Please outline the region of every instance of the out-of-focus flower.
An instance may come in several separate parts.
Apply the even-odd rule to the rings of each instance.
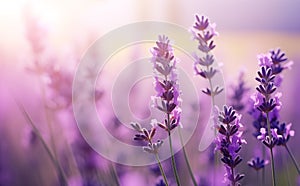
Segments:
[[[247,101],[246,98],[250,89],[249,87],[246,87],[246,84],[244,80],[244,72],[240,72],[238,80],[238,83],[235,85],[231,85],[231,92],[232,92],[229,98],[230,104],[235,110],[240,112],[241,111],[245,108],[247,104],[246,101]]]
[[[247,162],[249,166],[256,170],[256,171],[260,171],[259,170],[264,168],[269,162],[270,161],[266,160],[260,159],[260,157],[255,157],[257,158],[254,158]]]

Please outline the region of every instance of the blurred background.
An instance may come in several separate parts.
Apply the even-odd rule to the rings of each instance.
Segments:
[[[78,130],[72,111],[72,82],[76,68],[88,47],[100,37],[114,29],[127,24],[143,21],[162,21],[176,24],[188,29],[194,24],[195,14],[208,16],[211,21],[216,23],[219,34],[215,42],[217,46],[213,53],[221,66],[226,87],[237,84],[240,71],[244,71],[246,86],[250,88],[248,97],[254,92],[256,84],[254,79],[258,68],[257,55],[279,47],[285,52],[289,60],[295,61],[292,70],[284,71],[284,81],[279,90],[283,92],[281,118],[284,121],[293,123],[293,128],[296,132],[289,145],[299,163],[300,153],[296,143],[300,140],[298,133],[300,130],[298,104],[300,104],[298,74],[299,70],[300,16],[299,11],[300,1],[282,1],[278,0],[268,1],[238,1],[234,0],[222,1],[213,0],[209,1],[191,0],[184,1],[166,0],[162,1],[114,0],[66,0],[62,1],[54,0],[33,1],[27,0],[2,0],[0,4],[0,139],[0,185],[56,185],[63,184],[67,181],[69,185],[117,185],[117,176],[121,185],[155,185],[158,181],[159,170],[155,165],[146,167],[132,167],[115,164],[98,155],[84,140]],[[209,172],[209,152],[196,152],[203,130],[203,123],[208,120],[210,106],[207,110],[205,105],[210,105],[206,96],[201,94],[198,103],[190,103],[191,113],[201,113],[196,132],[186,146],[197,178],[202,185],[212,185],[205,178]],[[134,133],[119,121],[106,101],[108,81],[98,83],[95,98],[99,112],[106,116],[105,122],[109,131],[119,139],[131,144]],[[244,160],[239,169],[246,175],[242,185],[252,185],[256,175],[245,163],[256,153],[254,147],[258,143],[251,134],[253,130],[251,117],[247,115],[247,110],[243,110],[243,122],[246,128],[245,135],[250,144],[243,149]],[[277,169],[279,184],[284,185],[297,185],[297,173],[285,151],[278,150],[278,156]],[[149,91],[140,93],[147,96],[132,95],[131,104],[141,117],[148,112],[148,104],[144,111],[138,112],[144,105],[149,103],[148,97],[154,94],[152,82],[147,80]],[[122,54],[122,65],[138,56],[150,57],[150,53],[144,53],[147,49]],[[206,86],[205,80],[195,80],[199,90]],[[186,175],[186,168],[182,162],[181,174]],[[179,165],[183,156],[179,152],[177,156]],[[220,181],[225,170],[220,168]],[[165,160],[164,165],[168,170],[169,162]],[[183,178],[185,185],[190,185],[189,181]],[[95,55],[101,55],[101,51],[96,51]],[[116,68],[123,68],[116,62]],[[135,105],[135,99],[140,100]],[[172,177],[170,170],[168,176]],[[108,72],[114,73],[114,69]]]

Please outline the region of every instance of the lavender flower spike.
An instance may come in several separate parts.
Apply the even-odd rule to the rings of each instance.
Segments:
[[[178,126],[180,122],[180,115],[181,111],[180,106],[181,102],[179,86],[177,80],[176,64],[176,60],[173,53],[173,50],[170,44],[168,37],[164,36],[159,36],[159,40],[156,42],[156,46],[152,48],[151,52],[153,56],[152,55],[152,60],[154,72],[154,81],[155,89],[157,93],[156,95],[152,97],[153,102],[153,106],[167,115],[166,121],[158,123],[158,126],[169,132]]]
[[[226,170],[225,178],[230,182],[232,186],[239,185],[239,181],[245,176],[243,174],[237,173],[233,170],[242,162],[242,159],[238,153],[240,152],[243,143],[246,143],[245,139],[242,138],[242,131],[239,129],[244,126],[240,122],[241,116],[236,114],[232,107],[224,106],[224,110],[219,115],[219,122],[222,124],[217,124],[218,134],[215,141],[216,145],[216,149],[215,150],[219,151],[222,155],[221,161],[224,163]]]
[[[215,46],[213,39],[215,35],[216,37],[218,34],[215,30],[216,25],[214,23],[210,23],[209,19],[205,16],[201,16],[201,19],[197,14],[196,16],[196,20],[195,24],[191,30],[195,40],[198,41],[198,48],[203,54],[204,52],[204,57],[199,57],[199,56],[195,54],[193,55],[195,60],[194,65],[194,70],[196,75],[199,75],[204,78],[209,80],[210,86],[210,87],[202,91],[204,93],[212,97],[213,102],[212,100],[214,106],[214,96],[217,95],[222,92],[223,89],[217,86],[214,88],[211,82],[211,80],[215,75],[218,71],[213,67],[214,61],[215,63],[214,55],[211,54],[211,51],[215,48],[216,44]]]
[[[289,153],[299,173],[300,171],[295,160],[286,145],[290,137],[294,135],[294,131],[290,129],[292,124],[287,125],[284,123],[280,124],[279,119],[279,112],[281,108],[281,103],[279,99],[282,94],[278,93],[274,94],[278,87],[282,81],[281,73],[284,69],[289,68],[283,64],[287,59],[284,53],[282,53],[279,48],[277,51],[273,50],[268,54],[262,54],[258,56],[259,64],[261,67],[260,71],[258,71],[256,79],[260,84],[256,87],[257,93],[253,97],[254,99],[253,108],[249,113],[255,118],[254,125],[257,131],[255,134],[256,138],[269,148],[271,156],[272,173],[273,181],[273,185],[276,185],[274,162],[273,149],[276,145],[280,146],[281,145],[285,147]]]
[[[180,123],[180,116],[181,112],[180,103],[181,105],[180,92],[177,78],[176,65],[176,60],[174,56],[172,47],[170,44],[170,40],[165,36],[159,36],[156,46],[151,49],[154,74],[154,79],[155,89],[157,92],[156,96],[153,96],[152,99],[154,102],[153,106],[165,114],[165,118],[163,122],[158,122],[157,125],[166,131],[167,131],[168,135],[172,162],[172,166],[177,185],[180,185],[180,182],[176,166],[172,144],[171,131],[177,127]]]

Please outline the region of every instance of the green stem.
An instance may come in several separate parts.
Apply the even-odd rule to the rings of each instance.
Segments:
[[[291,158],[295,167],[296,167],[298,174],[300,174],[300,170],[295,158],[291,152],[287,145],[284,145],[284,146]]]
[[[273,147],[270,147],[272,148],[268,148],[270,149],[271,157],[272,174],[273,186],[276,186],[276,180],[275,173],[274,160],[273,151]],[[269,118],[269,113],[267,112],[266,114],[268,133],[270,140],[272,140],[271,129]]]
[[[215,106],[215,98],[214,100],[215,95],[213,94],[211,94],[212,105],[212,109],[213,111],[213,107]],[[211,79],[209,79],[210,90],[213,91],[213,87]]]
[[[265,167],[263,167],[262,170],[262,186],[265,185]],[[262,145],[262,149],[263,157],[264,161],[266,158],[266,152],[265,147],[266,146]]]
[[[168,134],[170,149],[171,154],[172,166],[173,170],[177,185],[180,186],[181,184],[180,185],[180,180],[178,174],[176,166],[176,162],[175,161],[173,149],[172,144],[172,142],[170,130],[168,130]],[[169,115],[168,118],[169,120]]]
[[[233,178],[232,182],[232,186],[235,186],[236,184],[235,180],[234,171],[233,167],[231,167],[231,173]]]
[[[50,136],[50,140],[52,148],[54,155],[54,156],[57,160],[57,156],[56,147],[53,135],[53,130],[52,123],[50,118],[50,114],[47,106],[46,97],[46,93],[45,88],[42,82],[41,77],[38,77],[41,91],[41,94],[44,108],[44,112],[46,120],[47,125],[49,130]]]
[[[164,171],[161,163],[159,157],[157,153],[155,153],[155,156],[159,166],[159,168],[164,180],[164,183],[167,185],[165,186],[169,186],[166,175]]]
[[[216,176],[216,171],[218,163],[219,157],[218,153],[215,153],[214,156],[214,161],[213,174],[213,178],[212,183],[213,181],[213,185],[215,185],[215,179],[214,179]],[[215,95],[213,94],[211,94],[211,101],[212,105],[211,112],[215,111],[214,110],[215,104]],[[212,81],[209,77],[208,82],[209,80],[209,87],[211,91],[212,92],[213,92],[213,88]],[[217,135],[217,131],[214,127],[214,132],[216,138]],[[207,71],[209,71],[209,66],[207,66]]]
[[[196,181],[191,167],[189,161],[185,148],[183,141],[183,140],[180,127],[178,129],[181,143],[184,155],[185,161],[187,165],[189,173],[191,177],[192,181],[194,185],[195,186],[197,186],[197,182]]]
[[[291,186],[290,180],[290,176],[289,165],[287,164],[283,167],[285,167],[285,171],[287,184],[289,186]],[[281,152],[280,156],[283,164],[288,161],[288,157]]]
[[[257,185],[260,186],[260,185],[259,182],[260,184],[259,179],[259,171],[257,169],[256,172]]]
[[[112,163],[111,166],[111,172],[112,176],[115,181],[117,186],[121,186],[120,185],[117,173],[115,169],[115,167]]]
[[[270,148],[271,156],[272,171],[273,185],[274,186],[276,186],[276,179],[275,174],[274,159],[273,152],[273,148]]]
[[[172,144],[171,134],[170,127],[170,113],[167,113],[167,122],[168,132],[169,144],[171,156],[172,164],[173,172],[176,180],[177,186],[178,186],[182,185],[180,184],[180,180],[178,174],[177,167],[176,169],[176,164],[175,160],[174,155]],[[166,74],[165,77],[165,81],[168,81],[168,78]],[[169,100],[167,100],[167,105],[169,105]]]
[[[20,110],[21,110],[24,115],[26,119],[30,124],[32,127],[34,132],[37,136],[41,142],[43,146],[47,152],[52,162],[56,168],[58,173],[59,181],[63,181],[61,182],[59,182],[63,185],[68,185],[67,182],[68,184],[66,177],[62,168],[52,153],[50,149],[43,138],[36,126],[35,126],[33,121],[25,109],[21,104],[16,102]]]

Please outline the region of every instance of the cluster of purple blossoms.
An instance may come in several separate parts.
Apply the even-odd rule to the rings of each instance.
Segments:
[[[274,164],[273,148],[276,146],[284,146],[291,157],[296,168],[299,174],[300,174],[299,168],[296,162],[287,145],[288,140],[289,141],[290,137],[294,136],[295,132],[291,129],[292,123],[288,124],[279,121],[281,115],[279,115],[282,103],[280,102],[280,98],[282,95],[282,93],[276,92],[277,88],[281,85],[282,79],[282,71],[291,67],[292,62],[286,63],[287,59],[284,52],[283,54],[279,49],[273,50],[268,54],[263,54],[258,56],[259,61],[259,65],[261,68],[256,79],[260,84],[256,87],[257,92],[252,97],[252,101],[253,107],[249,113],[253,116],[254,120],[253,124],[256,130],[254,136],[264,144],[270,151],[272,169],[273,185],[276,185],[276,181]],[[259,170],[258,167],[263,169],[265,160],[259,162],[257,158],[257,162],[253,161],[248,163],[249,166],[254,168],[255,170]]]
[[[290,129],[292,124],[281,123],[279,120],[280,118],[280,113],[281,105],[280,98],[283,94],[275,91],[279,87],[282,81],[282,76],[281,72],[286,69],[289,68],[292,62],[286,63],[287,59],[283,53],[279,49],[275,51],[273,50],[267,55],[259,55],[258,57],[261,68],[256,79],[259,83],[256,89],[258,91],[251,97],[253,106],[249,112],[255,120],[254,120],[253,124],[256,130],[254,135],[257,139],[262,140],[264,144],[270,148],[272,148],[276,145],[284,145],[287,143],[291,136],[294,136],[294,131]],[[268,130],[268,121],[270,123],[270,127]],[[267,136],[272,136],[272,139],[271,139]]]
[[[156,127],[154,126],[150,129],[152,130],[147,130],[146,128],[142,128],[140,124],[136,123],[131,123],[131,126],[139,133],[135,135],[134,140],[143,141],[147,142],[147,146],[144,146],[143,149],[146,152],[150,153],[157,154],[158,152],[159,147],[163,144],[163,141],[159,140],[156,141],[158,142],[153,142],[153,138],[156,132]]]
[[[176,60],[173,54],[173,50],[170,44],[170,40],[165,36],[159,36],[159,39],[156,43],[156,47],[152,48],[151,52],[153,56],[151,62],[152,60],[154,71],[154,80],[155,78],[154,84],[156,92],[156,96],[153,96],[152,99],[154,104],[153,106],[161,111],[167,115],[163,123],[159,122],[158,121],[157,125],[170,133],[170,131],[177,127],[180,123],[180,118],[181,110],[180,105],[181,103],[179,87],[177,77],[176,64]]]
[[[219,34],[215,31],[216,24],[214,23],[210,23],[209,19],[202,15],[200,19],[198,15],[196,15],[196,21],[191,31],[193,35],[194,39],[198,41],[198,49],[205,55],[202,57],[200,57],[196,54],[194,54],[195,61],[194,64],[194,70],[196,75],[199,75],[204,78],[209,80],[210,84],[210,87],[203,90],[203,93],[213,97],[218,94],[222,92],[223,88],[221,88],[217,86],[214,88],[212,87],[211,80],[217,72],[217,71],[213,66],[213,65],[215,61],[213,54],[211,54],[211,52],[216,46],[214,43],[213,38]]]
[[[178,174],[176,169],[176,165],[172,148],[171,136],[171,131],[177,127],[180,123],[181,108],[180,107],[181,101],[176,69],[176,60],[174,56],[172,47],[169,39],[165,36],[159,36],[156,46],[151,49],[152,57],[151,62],[153,63],[154,75],[154,86],[156,91],[156,95],[151,97],[153,103],[153,107],[159,110],[164,113],[165,117],[164,121],[160,122],[154,119],[151,123],[153,129],[149,130],[143,128],[137,123],[133,123],[131,124],[134,129],[140,133],[135,135],[134,140],[146,141],[148,145],[143,147],[144,151],[155,154],[158,161],[159,167],[161,172],[164,179],[164,184],[169,185],[167,180],[158,156],[158,148],[162,146],[163,141],[159,140],[154,143],[152,142],[157,126],[158,126],[168,132],[169,137],[169,141],[172,159],[172,165],[177,184],[180,185]]]
[[[195,29],[191,30],[194,36],[194,40],[195,38],[199,43],[198,49],[203,52],[206,53],[208,53],[215,48],[214,41],[212,40],[214,36],[218,35],[218,34],[215,30],[216,24],[214,23],[210,23],[208,18],[202,15],[200,19],[198,15],[196,15],[196,21],[194,26],[192,27]],[[202,61],[205,65],[209,63],[208,61]],[[206,58],[213,59],[209,56],[206,56]],[[213,62],[210,61],[211,65]]]
[[[244,126],[240,123],[241,115],[236,114],[235,110],[231,107],[224,106],[224,110],[218,114],[218,122],[216,123],[216,127],[218,130],[218,134],[215,141],[216,146],[216,150],[220,152],[222,155],[221,161],[224,163],[226,170],[225,178],[234,186],[236,185],[240,185],[239,181],[245,176],[239,173],[235,173],[234,170],[242,161],[242,159],[238,153],[240,152],[243,143],[247,143],[242,137],[243,132],[239,129]]]

